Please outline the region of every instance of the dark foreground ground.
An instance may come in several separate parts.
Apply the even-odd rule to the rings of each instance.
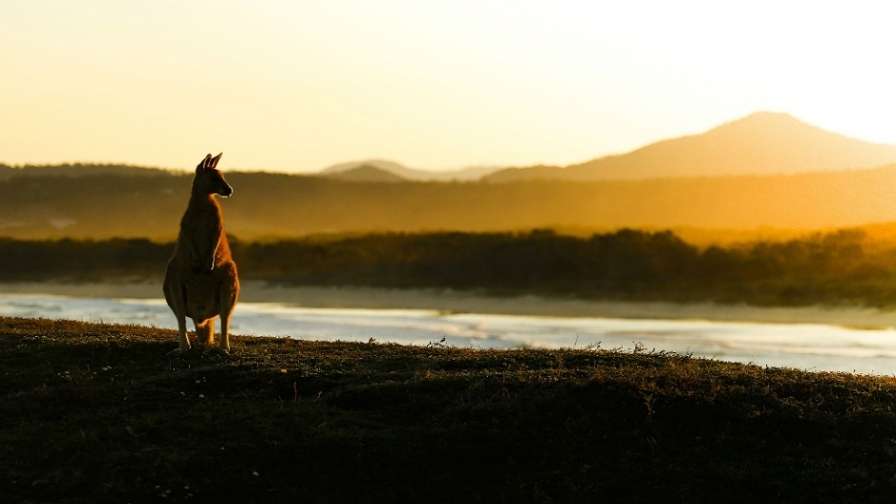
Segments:
[[[812,501],[886,501],[896,494],[896,382],[892,378],[810,373],[715,362],[670,355],[600,351],[487,351],[350,343],[323,343],[270,338],[236,338],[233,356],[197,351],[179,359],[165,355],[175,347],[173,333],[149,328],[0,318],[0,502],[203,502],[215,498],[222,502],[550,502],[647,501],[651,502]]]

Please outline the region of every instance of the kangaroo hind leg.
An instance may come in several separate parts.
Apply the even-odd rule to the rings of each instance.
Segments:
[[[177,320],[179,349],[181,352],[190,350],[191,346],[187,333],[186,324],[186,297],[185,290],[176,282],[166,282],[164,291],[168,304],[174,313]]]
[[[219,346],[226,351],[230,352],[229,331],[229,325],[233,310],[236,303],[237,290],[226,287],[221,289],[219,294],[220,298],[220,308],[221,306],[220,317],[221,326],[220,335]]]

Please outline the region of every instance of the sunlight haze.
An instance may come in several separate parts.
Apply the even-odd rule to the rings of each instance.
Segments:
[[[474,165],[569,164],[628,150],[662,138],[698,132],[758,110],[784,111],[823,128],[875,142],[896,143],[896,91],[891,4],[851,2],[681,2],[331,1],[67,2],[0,0],[0,111],[0,162],[21,164],[72,161],[112,161],[180,168],[193,166],[205,152],[225,151],[222,167],[307,172],[350,159],[383,158],[426,169],[448,169]]]

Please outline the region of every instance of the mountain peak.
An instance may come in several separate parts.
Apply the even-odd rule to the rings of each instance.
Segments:
[[[757,111],[737,119],[722,124],[706,132],[707,133],[718,130],[743,128],[752,129],[804,128],[808,128],[819,129],[790,114],[782,112],[764,111]]]
[[[620,155],[607,156],[563,168],[542,168],[536,167],[504,170],[488,178],[492,181],[504,181],[532,179],[595,180],[629,180],[659,178],[785,174],[870,168],[896,163],[896,146],[876,144],[855,139],[813,126],[787,113],[760,111],[723,124],[702,133],[663,140]]]
[[[324,177],[346,181],[357,182],[400,182],[406,179],[388,170],[372,164],[362,164],[346,169],[323,173]]]
[[[393,161],[382,159],[365,159],[367,160],[351,161],[332,165],[321,170],[321,174],[334,174],[356,169],[365,166],[377,168],[381,170],[391,172],[400,176],[403,170],[408,170],[408,168],[401,164]]]
[[[803,122],[801,121],[791,114],[785,112],[760,110],[761,111],[756,111],[732,122],[743,121],[785,121],[801,123]]]

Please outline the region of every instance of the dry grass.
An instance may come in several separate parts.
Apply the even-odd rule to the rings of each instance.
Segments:
[[[896,491],[896,381],[890,378],[771,369],[661,354],[538,350],[489,351],[379,344],[313,342],[274,338],[235,338],[233,356],[197,351],[177,359],[165,355],[176,346],[172,332],[142,327],[0,318],[0,465],[3,502],[83,502],[204,501],[216,498],[242,502],[301,501],[557,502],[594,501],[602,497],[628,501],[837,501],[882,500]]]

